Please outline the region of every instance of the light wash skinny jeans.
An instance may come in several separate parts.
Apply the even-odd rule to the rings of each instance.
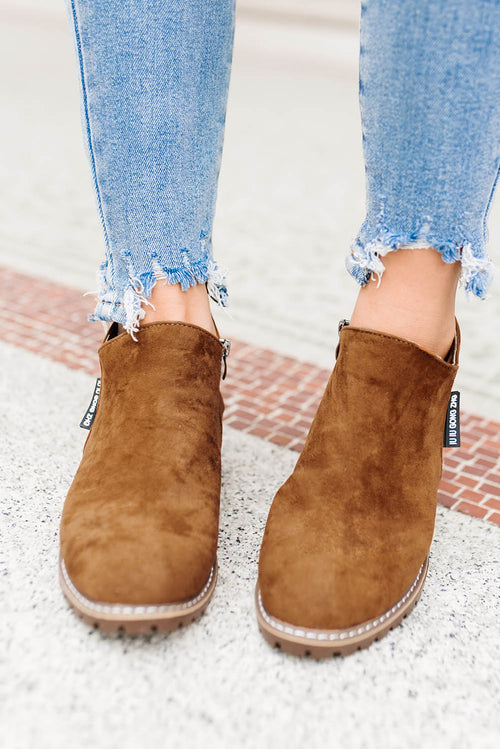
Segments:
[[[81,85],[82,118],[106,247],[106,258],[100,268],[98,302],[92,319],[120,322],[133,334],[143,315],[141,307],[159,277],[186,289],[197,283],[207,283],[209,294],[223,306],[227,299],[226,283],[212,255],[212,228],[222,150],[234,27],[234,0],[67,0],[73,28]],[[483,298],[491,278],[491,265],[485,249],[487,216],[500,169],[500,0],[363,0],[361,10],[360,95],[367,188],[367,214],[346,262],[349,272],[363,286],[373,274],[382,276],[384,255],[401,247],[435,247],[446,262],[461,260],[464,288]]]

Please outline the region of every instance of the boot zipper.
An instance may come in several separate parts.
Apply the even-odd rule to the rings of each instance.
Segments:
[[[342,329],[350,324],[350,321],[346,319],[339,320],[338,329],[339,336]],[[340,346],[340,340],[336,347],[335,352],[335,359],[339,358],[338,357]]]
[[[350,324],[350,321],[346,319],[343,319],[339,321],[338,328],[339,335],[342,329]]]
[[[218,338],[223,347],[222,360],[222,380],[226,379],[227,369],[227,359],[230,353],[231,345],[230,340],[223,338]]]

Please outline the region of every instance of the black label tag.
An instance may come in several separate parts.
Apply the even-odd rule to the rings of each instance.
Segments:
[[[101,382],[100,378],[97,378],[95,387],[91,402],[81,422],[80,423],[80,427],[85,429],[90,430],[94,419],[98,403],[101,386]]]
[[[443,445],[445,447],[460,447],[460,395],[459,391],[452,391],[451,393],[446,416]]]

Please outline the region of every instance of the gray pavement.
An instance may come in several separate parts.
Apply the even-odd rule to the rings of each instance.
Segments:
[[[269,648],[258,632],[252,608],[259,546],[267,512],[275,490],[292,469],[296,454],[227,428],[225,435],[223,488],[219,553],[220,579],[213,601],[202,621],[171,635],[137,639],[106,637],[84,625],[67,607],[57,584],[58,526],[62,503],[80,456],[84,435],[77,425],[93,387],[93,377],[1,343],[0,384],[0,507],[0,601],[0,746],[10,749],[82,749],[92,746],[99,749],[167,747],[232,749],[322,747],[409,749],[494,749],[498,744],[500,720],[497,708],[500,604],[497,592],[499,527],[439,508],[429,576],[420,603],[402,626],[368,650],[349,657],[320,663],[281,654]]]
[[[344,257],[363,216],[364,184],[357,93],[357,35],[353,25],[276,23],[243,14],[238,25],[215,234],[216,256],[230,270],[231,316],[217,315],[225,333],[329,367],[332,363],[337,320],[350,314],[357,287],[344,271]],[[0,263],[86,289],[95,289],[95,269],[104,251],[80,131],[77,79],[63,6],[59,0],[48,0],[42,7],[34,0],[1,0],[0,5],[0,92],[3,114],[0,125],[3,154],[0,176]],[[500,355],[495,345],[500,329],[500,283],[498,275],[487,303],[459,298],[459,315],[464,334],[462,365],[458,383],[464,408],[500,420]],[[491,254],[498,263],[500,252],[500,206],[497,198],[490,219]]]

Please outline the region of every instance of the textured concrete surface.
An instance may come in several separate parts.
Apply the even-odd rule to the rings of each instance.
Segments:
[[[344,271],[344,257],[363,215],[364,184],[357,93],[357,36],[353,25],[279,24],[242,16],[238,25],[215,237],[217,256],[230,269],[231,317],[218,315],[225,333],[326,366],[332,363],[338,319],[349,316],[357,288]],[[48,0],[42,6],[34,0],[0,0],[0,81],[2,160],[0,171],[0,263],[71,284],[80,289],[95,289],[95,272],[103,247],[80,131],[77,78],[63,5],[59,0]],[[500,356],[495,345],[500,325],[500,282],[497,278],[488,303],[460,298],[459,313],[465,336],[459,381],[464,409],[500,420]],[[497,199],[490,220],[491,254],[498,262],[500,238],[500,205]]]
[[[253,609],[253,596],[260,539],[272,494],[293,467],[296,454],[234,431],[226,429],[220,543],[220,581],[209,610],[199,623],[172,635],[138,639],[106,637],[82,624],[68,608],[57,585],[58,523],[63,500],[80,455],[85,434],[77,426],[93,388],[92,377],[0,343],[0,507],[0,599],[3,605],[0,620],[0,745],[10,749],[50,748],[207,747],[227,748],[284,747],[440,747],[453,749],[497,747],[500,728],[497,706],[499,645],[498,548],[500,528],[447,510],[439,510],[430,574],[420,603],[404,625],[365,652],[320,663],[288,657],[270,649],[257,632]]]

